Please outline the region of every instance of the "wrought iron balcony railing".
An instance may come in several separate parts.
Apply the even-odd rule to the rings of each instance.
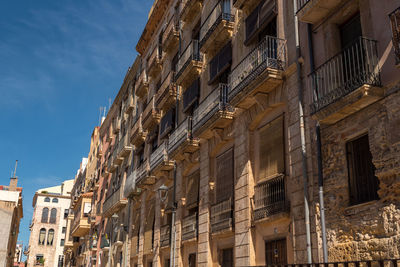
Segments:
[[[279,70],[284,70],[286,63],[286,40],[270,36],[266,36],[262,42],[254,49],[234,68],[229,76],[229,100],[230,100],[246,87],[268,68]]]
[[[163,51],[167,52],[168,51],[175,45],[179,42],[179,37],[180,33],[179,28],[179,19],[177,14],[174,14],[169,20],[166,24],[166,26],[162,37]]]
[[[192,40],[185,49],[180,56],[178,60],[177,67],[177,73],[174,80],[178,80],[188,66],[191,62],[192,61],[202,62],[203,60],[203,55],[200,51],[199,42],[198,40]]]
[[[168,153],[170,153],[177,149],[185,140],[193,138],[192,137],[192,117],[188,117],[170,134],[168,142]]]
[[[216,204],[211,207],[211,231],[214,233],[226,230],[232,230],[233,226],[233,202],[231,198],[224,201],[220,202]]]
[[[156,94],[155,99],[157,108],[160,109],[166,110],[172,105],[176,102],[176,98],[178,97],[178,89],[174,79],[175,73],[175,72],[170,71],[163,81],[159,89]]]
[[[142,121],[142,114],[141,114],[137,117],[136,118],[136,122],[135,122],[130,134],[131,143],[135,145],[136,147],[143,143],[147,135],[147,130],[146,132],[143,128]]]
[[[125,113],[125,114],[129,114],[135,107],[135,97],[132,92],[130,92],[126,102]]]
[[[286,196],[285,181],[284,175],[280,175],[280,176],[260,183],[255,186],[254,205],[254,220],[259,220],[281,212],[286,212],[290,209],[289,203]]]
[[[232,13],[230,5],[230,2],[223,1],[219,0],[212,10],[203,23],[200,30],[200,46],[202,47],[208,40],[215,30],[216,30],[220,23],[234,22],[235,18],[235,17]]]
[[[297,0],[297,12],[298,12],[306,6],[311,0]]]
[[[118,147],[118,155],[123,158],[125,158],[127,155],[128,157],[130,153],[133,149],[133,147],[130,143],[129,134],[130,133],[126,132],[123,137],[119,140]]]
[[[365,84],[375,86],[381,86],[380,74],[378,66],[377,45],[377,41],[361,37],[352,44],[345,48],[339,53],[324,63],[308,76],[309,85],[313,93],[313,103],[311,107],[313,114],[325,107],[341,98]]]
[[[137,174],[137,170],[134,170],[127,176],[124,188],[124,197],[127,198],[130,196],[140,194],[141,190],[137,187],[136,186]]]
[[[168,160],[168,156],[167,151],[168,151],[167,146],[167,142],[162,142],[158,147],[150,156],[150,170],[152,170],[158,166],[161,162],[166,161]]]
[[[391,20],[392,35],[392,39],[395,55],[395,61],[398,66],[400,63],[400,7],[399,7],[393,11],[393,12],[389,14],[390,22]]]
[[[107,197],[103,204],[103,213],[107,216],[112,214],[115,210],[120,210],[118,209],[127,204],[127,200],[124,198],[123,193],[124,188],[121,185],[119,188],[115,190],[112,194]]]
[[[160,247],[168,247],[170,244],[171,232],[170,234],[171,226],[169,225],[165,225],[161,227],[160,232]]]
[[[161,71],[162,57],[162,45],[160,44],[156,44],[154,47],[149,59],[148,66],[148,70],[149,76],[153,77],[155,75]]]
[[[182,241],[189,240],[195,238],[197,238],[197,228],[198,224],[197,219],[197,213],[194,214],[186,217],[185,217],[182,222]]]
[[[161,115],[156,105],[155,99],[154,95],[152,98],[147,104],[143,112],[143,127],[145,130],[149,130],[154,126],[159,123],[160,119],[161,119]]]
[[[232,109],[228,103],[228,85],[221,83],[199,104],[198,108],[194,111],[193,116],[193,132],[195,132],[214,116],[217,112],[222,111],[232,111]]]
[[[149,171],[149,166],[147,158],[137,169],[136,174],[137,172],[137,176],[136,180],[138,184],[139,183],[143,181],[146,177],[147,176]]]
[[[143,68],[140,73],[140,74],[137,79],[135,89],[135,93],[138,97],[142,98],[147,94],[149,85],[147,73],[145,66]]]

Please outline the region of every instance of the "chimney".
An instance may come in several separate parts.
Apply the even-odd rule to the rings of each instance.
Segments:
[[[18,161],[19,160],[16,160],[15,169],[14,168],[14,173],[13,177],[10,178],[9,191],[17,191],[18,176],[17,178],[16,173],[16,172]]]

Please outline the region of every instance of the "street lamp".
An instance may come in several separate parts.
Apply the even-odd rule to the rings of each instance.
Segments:
[[[112,248],[112,238],[114,237],[112,237],[114,230],[114,224],[116,224],[119,218],[119,217],[115,212],[111,217],[111,225],[110,240],[110,244],[109,255],[108,264],[109,262],[108,266],[111,267]]]
[[[161,185],[158,189],[159,196],[161,201],[164,203],[166,201],[168,193],[168,188],[167,186],[163,184],[164,185]]]

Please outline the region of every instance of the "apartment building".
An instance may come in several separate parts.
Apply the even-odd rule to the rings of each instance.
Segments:
[[[156,0],[150,12],[147,23],[135,49],[140,53],[128,71],[109,111],[99,128],[96,148],[96,178],[83,195],[92,203],[91,220],[82,240],[93,241],[90,257],[86,256],[84,248],[71,254],[72,266],[88,265],[103,266],[257,266],[277,264],[393,258],[399,255],[399,215],[397,195],[399,166],[398,146],[399,104],[398,100],[400,49],[400,10],[395,1],[283,0]]]
[[[398,192],[399,162],[399,145],[400,71],[399,67],[400,43],[400,5],[398,1],[359,1],[297,1],[297,12],[300,22],[301,49],[304,61],[302,76],[306,95],[308,113],[311,117],[309,127],[313,140],[317,140],[316,123],[320,124],[321,173],[323,177],[328,252],[330,261],[335,261],[398,257],[400,249],[399,244],[399,220],[400,216]],[[318,196],[317,178],[312,193],[317,200]],[[312,151],[315,156],[319,149],[316,141],[312,145]],[[318,171],[317,164],[318,158],[314,156],[314,173]],[[317,203],[314,208],[319,210]]]
[[[18,238],[20,221],[23,217],[22,194],[22,187],[17,187],[18,181],[18,177],[16,177],[14,172],[14,177],[10,177],[10,182],[8,186],[4,185],[0,185],[0,256],[0,266],[4,267],[9,266],[13,266],[14,262],[14,257]]]
[[[27,257],[27,266],[52,266],[57,267],[64,266],[64,257],[63,253],[66,237],[67,218],[71,199],[70,195],[74,180],[66,180],[61,185],[52,187],[39,189],[33,197],[32,206],[34,210],[30,226],[29,246],[25,254]]]

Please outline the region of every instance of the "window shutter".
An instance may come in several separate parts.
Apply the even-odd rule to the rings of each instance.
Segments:
[[[154,207],[154,200],[153,200],[148,203],[149,205],[148,214],[147,212],[146,220],[144,238],[144,250],[146,254],[152,250],[153,242],[153,236],[154,218],[155,214]]]
[[[210,81],[212,81],[217,76],[218,72],[218,60],[219,58],[217,54],[211,61],[210,64]]]
[[[222,74],[222,72],[226,70],[230,65],[232,60],[232,46],[230,41],[229,43],[224,46],[215,57],[211,60],[210,65],[210,83],[212,83],[218,76]]]
[[[246,27],[246,41],[250,39],[255,33],[257,31],[258,15],[259,10],[259,6],[257,6],[250,14],[246,19],[245,21]]]
[[[216,188],[216,203],[219,203],[232,197],[233,195],[234,175],[233,152],[232,148],[225,152],[221,155],[217,157],[216,164],[217,169]]]
[[[172,108],[162,117],[161,121],[160,136],[162,138],[167,134],[174,128],[175,114],[175,110],[176,109]]]
[[[258,28],[261,29],[267,24],[275,17],[277,13],[276,0],[272,0],[268,1],[264,1],[264,2],[260,4],[259,12],[258,25],[259,23]]]
[[[284,173],[284,164],[283,123],[283,117],[281,116],[262,128],[259,133],[259,173],[258,178],[259,180],[276,175],[280,173]]]
[[[199,183],[200,175],[199,171],[197,171],[191,175],[187,177],[187,184],[186,188],[187,188],[186,200],[186,204],[188,208],[191,208],[197,206],[198,201],[199,187]]]
[[[200,83],[200,79],[196,79],[188,89],[184,92],[183,97],[183,107],[185,113],[198,99],[199,95]]]

